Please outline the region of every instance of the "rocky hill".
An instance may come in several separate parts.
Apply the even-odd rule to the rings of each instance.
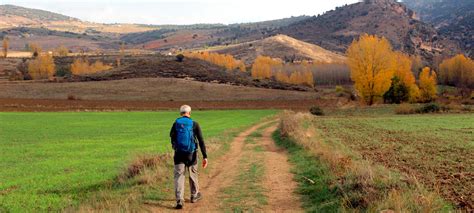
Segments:
[[[451,38],[458,42],[465,52],[472,57],[474,57],[474,1],[470,0],[404,0],[403,3],[416,12],[422,21],[432,24],[443,36]]]
[[[285,35],[277,35],[271,37],[255,41],[234,45],[225,46],[214,50],[213,51],[224,54],[229,54],[243,61],[247,64],[251,64],[259,54],[260,55],[269,56],[269,57],[282,59],[286,61],[305,60],[309,60],[322,63],[342,63],[345,61],[345,57],[322,48],[316,45],[304,42]]]
[[[427,60],[433,60],[434,56],[442,53],[449,54],[453,54],[459,50],[456,44],[444,36],[440,35],[435,28],[422,22],[416,17],[416,13],[409,9],[404,5],[393,0],[365,0],[365,1],[337,8],[322,15],[308,19],[302,21],[281,29],[280,32],[301,40],[315,44],[327,49],[343,53],[351,43],[355,39],[364,33],[373,34],[386,37],[391,42],[395,49],[411,54],[420,55]]]
[[[123,41],[143,47],[146,49],[159,50],[163,50],[175,48],[199,48],[205,46],[227,45],[252,41],[275,35],[276,30],[309,18],[309,16],[299,16],[268,21],[249,23],[242,23],[226,25],[216,24],[177,25],[158,25],[156,30],[145,32],[128,34],[121,37]]]

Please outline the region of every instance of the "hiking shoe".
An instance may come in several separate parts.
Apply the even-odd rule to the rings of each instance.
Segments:
[[[196,196],[192,197],[194,196],[191,197],[191,203],[195,203],[202,199],[202,196],[200,192],[198,192]]]
[[[177,204],[175,208],[176,209],[183,209],[184,205],[184,201],[180,200],[176,202],[178,203]]]

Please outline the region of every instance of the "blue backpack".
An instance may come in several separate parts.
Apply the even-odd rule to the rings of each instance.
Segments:
[[[177,119],[176,118],[175,126],[176,134],[177,134],[175,147],[176,151],[188,153],[192,153],[196,151],[196,145],[194,139],[193,125],[193,121],[191,118],[185,117],[181,117]]]

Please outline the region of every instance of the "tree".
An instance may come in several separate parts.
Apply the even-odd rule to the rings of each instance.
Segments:
[[[39,54],[33,61],[29,62],[28,67],[28,71],[31,76],[34,80],[45,79],[52,78],[55,72],[55,67],[54,60],[52,56],[53,55],[45,54]]]
[[[290,79],[288,75],[283,71],[278,71],[277,73],[276,71],[275,78],[276,80],[280,82],[287,83],[289,84],[290,83]]]
[[[435,71],[430,69],[429,67],[425,67],[420,74],[419,79],[420,100],[422,102],[430,102],[436,99],[437,97],[437,77]]]
[[[264,56],[258,56],[252,66],[251,74],[254,79],[270,79],[273,75],[272,71],[275,67],[279,67],[283,66],[281,60],[272,59],[272,58]]]
[[[396,99],[402,100],[403,103],[409,100],[416,101],[418,97],[418,88],[416,84],[416,80],[414,75],[412,71],[413,63],[412,59],[404,53],[398,52],[394,52],[393,55],[394,59],[393,60],[393,65],[394,75],[399,82],[393,82],[394,78],[392,78],[392,86],[399,87],[394,89],[401,89],[403,87],[408,89],[408,96],[406,96],[395,98]],[[406,95],[403,93],[395,93],[391,95],[399,94],[400,95]],[[404,99],[409,98],[406,100]],[[385,96],[384,99],[385,101]]]
[[[241,61],[240,60],[236,60],[232,55],[213,53],[205,52],[191,52],[183,54],[187,57],[191,58],[195,58],[207,61],[211,63],[219,66],[224,67],[229,71],[237,69],[243,72],[247,71],[246,70],[245,64]]]
[[[121,60],[125,55],[125,44],[123,41],[120,46],[120,52],[119,57],[117,57],[116,61],[117,67],[120,67],[121,65]]]
[[[444,60],[439,66],[439,79],[443,84],[450,85],[462,88],[474,88],[474,61],[467,57],[461,54],[459,54],[452,58]]]
[[[108,70],[112,68],[112,66],[106,65],[99,61],[94,62],[96,63],[90,64],[87,58],[79,58],[74,60],[72,64],[70,69],[72,74],[75,75],[82,75],[93,74]]]
[[[42,51],[42,50],[41,46],[35,43],[28,43],[28,49],[33,55],[33,57],[36,57],[40,55]]]
[[[55,49],[55,54],[58,56],[63,57],[68,56],[69,52],[69,49],[67,48],[63,45],[59,46],[59,47]]]
[[[387,92],[383,95],[384,101],[386,103],[395,104],[399,104],[403,102],[407,102],[410,98],[409,89],[400,79],[397,75],[392,78],[392,82],[391,86]]]
[[[420,73],[423,67],[423,62],[420,56],[418,55],[414,56],[411,56],[410,58],[412,62],[412,72],[415,76],[419,76]]]
[[[387,39],[365,34],[361,36],[358,40],[355,40],[347,50],[348,64],[351,70],[351,77],[355,84],[355,88],[360,96],[366,104],[371,105],[387,91],[391,85],[391,79],[394,73],[393,68],[393,54],[391,45]]]
[[[9,40],[7,36],[5,36],[4,35],[2,44],[3,50],[3,57],[6,58],[7,58],[9,46]]]

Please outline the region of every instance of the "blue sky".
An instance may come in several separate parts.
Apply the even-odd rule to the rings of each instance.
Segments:
[[[337,6],[354,3],[359,0],[249,0],[137,0],[133,1],[121,0],[22,0],[0,0],[0,4],[10,4],[46,10],[59,13],[78,18],[87,21],[106,23],[132,23],[155,24],[182,24],[205,23],[221,23],[228,24],[232,23],[251,22],[269,20],[302,15],[316,15],[335,8]]]

